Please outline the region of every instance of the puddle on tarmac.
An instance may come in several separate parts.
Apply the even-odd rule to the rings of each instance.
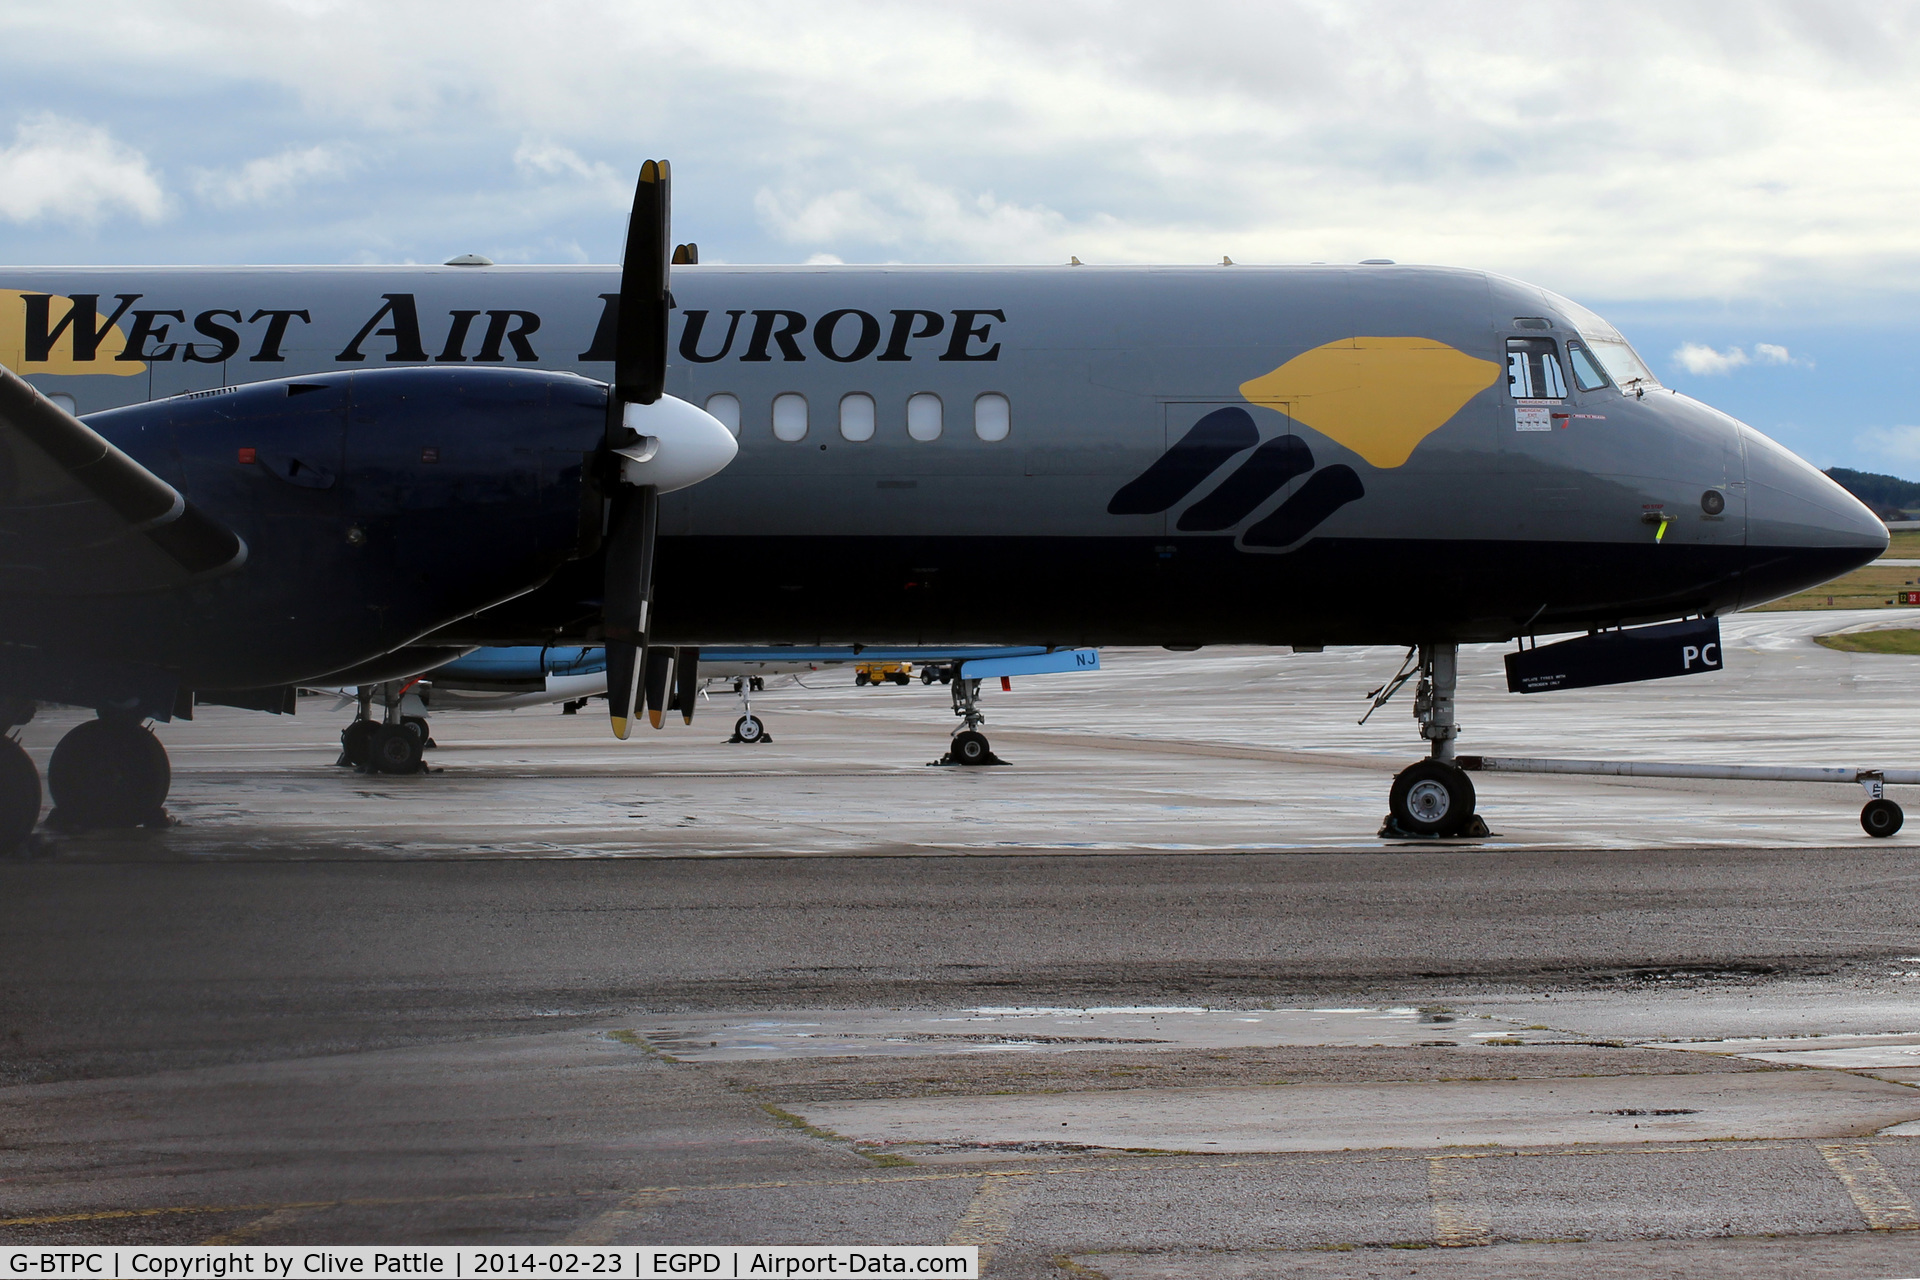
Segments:
[[[1726,1055],[1773,1063],[1844,1070],[1920,1068],[1920,1033],[1893,1033],[1873,1035],[1819,1035],[1741,1038],[1698,1042],[1650,1042],[1645,1046]]]
[[[1222,1009],[1187,1006],[1107,1006],[1083,1008],[1018,1006],[936,1011],[865,1010],[685,1016],[654,1019],[634,1030],[660,1052],[688,1061],[731,1061],[828,1056],[891,1056],[1132,1050],[1282,1047],[1395,1047],[1574,1042],[1564,1034],[1493,1017],[1411,1007],[1292,1009]]]

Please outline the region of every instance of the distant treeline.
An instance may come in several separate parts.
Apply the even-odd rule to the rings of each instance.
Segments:
[[[1920,509],[1920,482],[1913,482],[1889,475],[1862,472],[1840,467],[1827,469],[1826,474],[1876,512],[1884,516],[1895,516],[1909,509]]]

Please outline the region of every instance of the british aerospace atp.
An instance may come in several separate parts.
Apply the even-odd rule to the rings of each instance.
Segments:
[[[640,177],[622,266],[498,266],[472,256],[438,267],[0,269],[0,720],[17,723],[38,699],[95,708],[55,749],[47,780],[57,812],[79,823],[137,822],[158,812],[167,790],[167,756],[146,723],[190,715],[196,701],[282,710],[296,686],[374,683],[482,645],[605,645],[613,731],[668,701],[669,653],[736,645],[1409,645],[1428,757],[1395,778],[1389,805],[1407,832],[1458,833],[1474,818],[1471,781],[1454,761],[1456,646],[1574,632],[1606,652],[1701,650],[1714,618],[1827,580],[1882,553],[1885,527],[1840,487],[1761,433],[1660,383],[1614,326],[1568,298],[1484,271],[1392,264],[1185,268],[708,266],[669,236],[667,166],[649,161]],[[41,784],[24,751],[0,745],[0,846],[18,842],[37,820]]]

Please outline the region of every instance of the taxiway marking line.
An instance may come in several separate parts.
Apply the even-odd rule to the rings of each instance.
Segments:
[[[1493,1241],[1491,1213],[1480,1177],[1472,1158],[1436,1156],[1428,1158],[1428,1176],[1435,1241],[1442,1247],[1466,1247],[1492,1245]]]
[[[611,1193],[556,1191],[377,1198],[355,1198],[324,1202],[168,1206],[24,1216],[0,1219],[0,1228],[49,1225],[183,1214],[265,1213],[292,1208],[315,1209],[554,1199],[586,1199]],[[1428,1162],[1436,1157],[1416,1152],[1388,1155],[1359,1155],[1342,1151],[1323,1157],[1297,1158],[1301,1153],[1260,1153],[1240,1159],[1175,1160],[1153,1156],[1105,1157],[1098,1163],[1056,1166],[988,1176],[1087,1176],[1122,1170],[1132,1173],[1147,1168],[1186,1171],[1262,1167],[1293,1157],[1292,1164],[1313,1165]],[[919,1173],[882,1173],[835,1178],[797,1178],[734,1183],[648,1186],[617,1193],[632,1198],[655,1195],[693,1195],[710,1192],[976,1180],[983,1176],[977,1169]],[[1788,1149],[1805,1140],[1760,1140],[1748,1142],[1702,1141],[1672,1146],[1644,1147],[1588,1146],[1569,1148],[1502,1148],[1443,1157],[1460,1161],[1509,1158],[1697,1155],[1703,1152]],[[1900,1141],[1894,1138],[1886,1143],[1843,1145],[1864,1147]]]
[[[979,1247],[978,1271],[984,1274],[997,1246],[1006,1240],[1021,1189],[1018,1178],[1033,1176],[1031,1171],[988,1174],[980,1178],[980,1185],[946,1242],[950,1245],[974,1245]]]
[[[257,1242],[259,1236],[283,1226],[296,1222],[321,1211],[323,1207],[309,1206],[290,1206],[275,1210],[229,1231],[220,1233],[201,1241],[201,1245],[239,1245]]]
[[[584,1245],[607,1245],[619,1243],[618,1237],[630,1235],[655,1224],[656,1217],[653,1210],[675,1201],[677,1197],[667,1193],[643,1192],[626,1197],[621,1203],[589,1220],[563,1238],[561,1244]]]
[[[1817,1147],[1830,1169],[1843,1185],[1871,1229],[1881,1231],[1920,1230],[1920,1212],[1865,1143],[1821,1143]]]

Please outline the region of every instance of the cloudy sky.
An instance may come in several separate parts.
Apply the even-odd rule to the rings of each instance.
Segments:
[[[1920,406],[1909,387],[1920,307],[1920,7],[1906,4],[1640,3],[1084,3],[662,4],[576,0],[91,0],[83,6],[0,0],[0,263],[406,262],[477,250],[503,262],[614,261],[637,161],[662,154],[675,162],[676,233],[715,261],[980,262],[1301,262],[1379,257],[1489,268],[1566,292],[1616,321],[1668,382],[1743,417],[1817,461],[1920,477]]]

